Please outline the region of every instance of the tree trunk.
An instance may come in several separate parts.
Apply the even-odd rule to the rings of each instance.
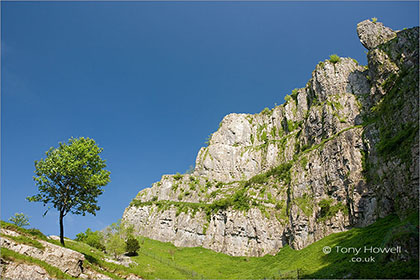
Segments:
[[[60,222],[60,243],[64,246],[65,246],[64,239],[64,233],[63,220],[64,216],[62,211],[60,211],[59,224]]]

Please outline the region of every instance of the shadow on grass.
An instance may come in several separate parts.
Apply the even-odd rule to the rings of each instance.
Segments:
[[[313,278],[317,279],[324,278],[381,279],[397,278],[402,279],[419,279],[419,261],[418,257],[419,241],[418,212],[417,213],[402,221],[395,215],[388,216],[365,228],[361,228],[353,229],[350,238],[341,240],[333,246],[331,246],[331,252],[322,256],[322,262],[326,265],[315,272],[303,275],[302,278]],[[388,251],[394,247],[393,251]]]

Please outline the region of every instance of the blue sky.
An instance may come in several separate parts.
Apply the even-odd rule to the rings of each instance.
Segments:
[[[96,231],[118,220],[129,203],[142,188],[149,186],[164,174],[183,173],[193,164],[197,153],[209,134],[215,131],[223,117],[231,112],[256,113],[267,107],[283,103],[283,98],[295,88],[305,86],[316,64],[334,54],[353,58],[366,65],[365,50],[360,43],[356,33],[356,23],[374,17],[393,29],[417,26],[419,19],[417,2],[212,2],[1,2],[1,80],[2,99],[1,108],[1,217],[5,221],[16,212],[23,212],[30,216],[31,226],[41,229],[45,234],[58,234],[58,215],[54,209],[42,218],[45,209],[41,203],[28,203],[25,198],[38,192],[33,181],[34,161],[41,159],[49,148],[72,137],[92,137],[104,151],[102,155],[111,171],[111,180],[98,202],[102,208],[96,216],[66,216],[65,221],[65,235],[71,237],[89,227]]]

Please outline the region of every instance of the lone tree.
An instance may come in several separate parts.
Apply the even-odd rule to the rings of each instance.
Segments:
[[[70,138],[68,143],[60,143],[58,148],[51,147],[46,153],[46,158],[39,161],[35,161],[35,173],[34,180],[38,187],[39,193],[31,197],[26,198],[30,201],[43,202],[44,206],[50,204],[59,211],[60,239],[61,244],[64,246],[64,236],[63,219],[68,213],[85,215],[87,213],[95,214],[100,208],[97,204],[97,198],[103,191],[101,187],[105,186],[110,180],[110,172],[104,169],[106,165],[99,155],[103,149],[98,147],[93,139],[85,138]],[[44,214],[48,212],[50,205]]]

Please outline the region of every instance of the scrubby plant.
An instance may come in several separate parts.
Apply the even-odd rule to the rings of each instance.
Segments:
[[[333,217],[340,211],[344,213],[345,215],[348,211],[348,210],[345,205],[341,202],[337,202],[336,204],[333,204],[334,199],[333,201],[333,198],[323,199],[317,205],[321,208],[319,213],[318,220],[319,221],[324,221],[329,219]]]
[[[338,55],[334,54],[330,55],[329,61],[334,64],[338,63],[339,61],[340,63],[340,57]]]
[[[378,19],[375,17],[373,17],[372,20],[373,23],[376,23]]]
[[[105,251],[104,241],[104,237],[102,233],[98,231],[92,231],[89,227],[85,232],[85,233],[82,232],[76,235],[76,241],[80,241],[85,243],[102,251]]]
[[[273,112],[267,107],[265,107],[261,112],[261,114],[265,115],[269,115]]]
[[[298,90],[300,89],[296,88],[293,90],[292,91],[291,97],[296,101],[294,102],[297,102]]]
[[[183,178],[183,175],[178,172],[172,177],[176,180],[179,180]]]
[[[140,249],[140,245],[138,241],[138,240],[131,236],[126,240],[126,247],[127,255],[131,256],[135,256],[137,255],[137,251]]]
[[[115,235],[111,235],[108,239],[105,245],[107,253],[112,254],[115,258],[119,255],[123,254],[125,250],[125,243],[123,239],[117,234],[113,234]]]
[[[15,213],[14,216],[10,217],[9,220],[12,223],[19,227],[25,227],[30,225],[29,221],[29,217],[23,213]]]

